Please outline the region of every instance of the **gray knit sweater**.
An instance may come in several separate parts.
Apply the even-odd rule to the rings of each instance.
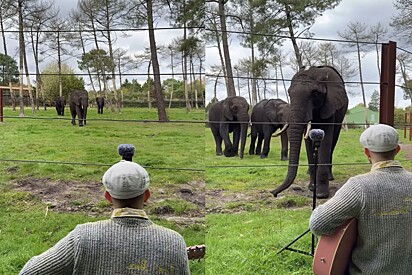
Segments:
[[[185,242],[181,236],[175,231],[156,225],[145,217],[144,210],[142,217],[133,216],[133,210],[129,210],[127,215],[123,215],[115,210],[111,219],[107,220],[79,225],[65,237],[54,246],[42,254],[34,257],[25,265],[20,274],[40,275],[84,274],[123,274],[189,274],[188,261]]]
[[[310,219],[310,230],[317,235],[330,234],[346,220],[354,217],[358,219],[358,237],[352,256],[352,262],[350,266],[350,274],[358,274],[397,275],[412,274],[412,174],[403,169],[398,161],[387,161],[375,164],[369,173],[350,178],[331,199],[314,210]]]

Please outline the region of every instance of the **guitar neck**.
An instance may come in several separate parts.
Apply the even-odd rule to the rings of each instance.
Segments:
[[[204,258],[206,249],[206,246],[202,244],[203,245],[199,245],[191,246],[186,248],[187,250],[188,259],[191,260],[200,259]]]

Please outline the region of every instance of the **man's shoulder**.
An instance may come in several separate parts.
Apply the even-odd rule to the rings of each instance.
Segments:
[[[176,231],[166,227],[153,223],[153,226],[154,230],[161,232],[164,234],[176,237],[184,239],[183,238],[177,231]]]

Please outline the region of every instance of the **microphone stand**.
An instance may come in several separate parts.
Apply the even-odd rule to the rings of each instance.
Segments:
[[[321,140],[313,140],[312,144],[313,148],[313,152],[314,174],[314,183],[312,199],[312,212],[316,207],[316,201],[317,197],[316,196],[317,184],[316,180],[317,176],[318,160],[318,150],[320,146]],[[315,236],[312,232],[311,237],[311,252],[308,252],[292,248],[289,247],[308,233],[310,232],[310,231],[309,227],[308,229],[285,246],[279,251],[276,253],[279,254],[285,250],[290,250],[288,251],[296,252],[307,255],[312,256],[314,256],[315,248]]]

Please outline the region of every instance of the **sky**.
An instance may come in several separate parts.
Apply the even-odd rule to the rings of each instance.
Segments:
[[[394,8],[391,0],[343,0],[335,9],[326,11],[318,18],[310,30],[316,38],[329,39],[341,39],[336,32],[340,31],[344,31],[349,22],[361,22],[369,25],[373,25],[379,22],[390,30],[389,24],[392,18],[397,12]],[[140,32],[126,38],[118,37],[116,46],[130,51],[134,53],[142,53],[144,49],[149,46],[148,36],[145,32]],[[365,82],[379,82],[379,77],[376,64],[376,54],[373,52],[363,57],[362,62],[362,66]],[[232,65],[237,63],[239,59],[249,56],[249,50],[243,48],[237,44],[236,37],[232,37],[230,50]],[[167,45],[175,38],[182,35],[181,32],[165,31],[158,31],[156,34],[157,45]],[[71,0],[55,0],[56,5],[60,8],[61,16],[67,16],[71,9],[75,9],[77,5],[77,1]],[[206,47],[206,56],[205,69],[207,73],[211,66],[215,64],[220,64],[216,49]],[[351,91],[357,95],[349,95],[349,108],[350,108],[362,102],[360,87],[350,87]],[[398,107],[405,107],[409,105],[409,100],[403,100],[403,94],[401,90],[397,88],[396,92],[395,105]],[[366,95],[366,101],[369,102],[371,94],[375,90],[379,90],[379,85],[365,85]],[[208,82],[206,89],[206,100],[208,101],[213,95],[213,86]],[[218,90],[218,98],[222,99],[226,97],[226,91],[224,86],[220,86]],[[284,43],[284,51],[292,54],[289,40]],[[162,61],[163,65],[162,72],[171,72],[166,61]],[[73,59],[66,61],[77,69],[77,61]],[[293,72],[285,72],[284,78],[289,79],[293,76]],[[139,70],[140,74],[146,71],[146,65],[142,64]],[[281,98],[286,93],[279,84],[280,89],[279,94]],[[352,60],[356,60],[356,55],[353,53],[346,56]],[[407,46],[403,46],[402,48],[409,50]],[[353,79],[349,81],[358,81],[358,79]],[[286,82],[287,88],[290,82]],[[391,40],[396,41],[392,36]],[[389,42],[389,37],[388,40],[381,42]]]

